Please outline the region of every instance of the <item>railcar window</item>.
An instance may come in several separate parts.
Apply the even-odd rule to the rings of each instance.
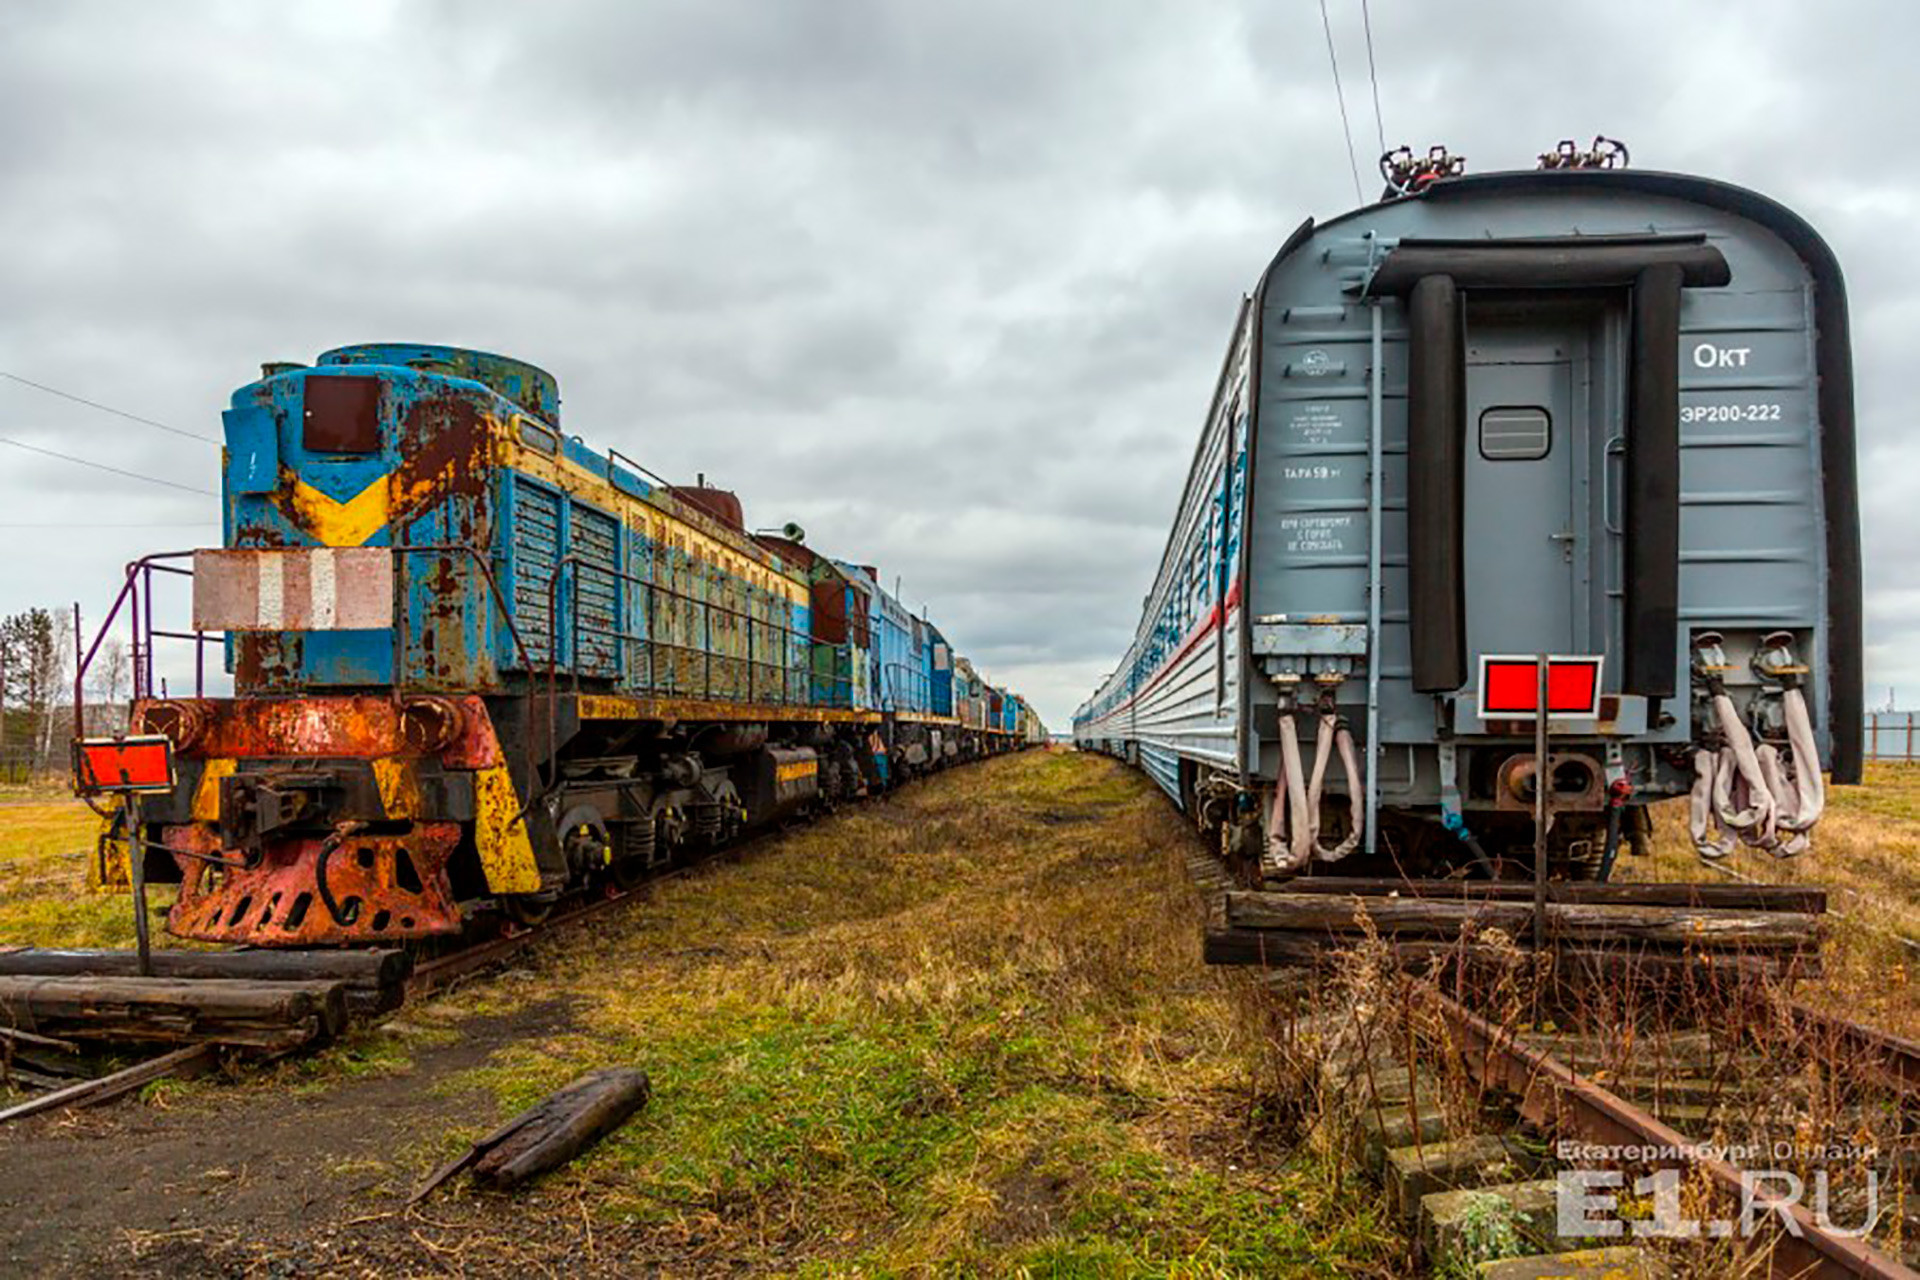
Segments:
[[[1490,407],[1481,414],[1479,428],[1479,445],[1482,458],[1498,461],[1538,460],[1547,456],[1551,446],[1551,417],[1544,408],[1533,406]]]
[[[305,379],[304,397],[303,448],[312,453],[373,453],[380,449],[379,413],[381,382],[377,378],[353,376],[315,377]]]

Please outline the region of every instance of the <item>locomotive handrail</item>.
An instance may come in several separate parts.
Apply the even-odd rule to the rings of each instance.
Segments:
[[[811,643],[811,637],[788,625],[709,599],[703,599],[642,576],[583,559],[578,553],[570,553],[559,560],[548,580],[548,618],[557,622],[559,610],[558,593],[567,568],[574,567],[576,591],[570,603],[569,622],[573,632],[627,640],[648,646],[701,654],[706,660],[706,677],[702,684],[702,696],[730,701],[754,701],[758,696],[750,670],[757,668],[787,672],[787,664],[755,658],[755,627],[777,632],[782,641],[802,640]],[[744,656],[717,654],[723,662],[740,662],[750,669],[745,697],[714,694],[711,660],[716,656],[710,645],[706,648],[658,638],[651,630],[645,636],[612,628],[580,624],[579,575],[580,568],[639,587],[646,593],[648,622],[653,622],[658,613],[657,604],[661,597],[699,607],[703,612],[704,631],[712,639],[714,614],[746,626],[748,653]],[[557,687],[559,668],[558,630],[548,647],[547,662],[550,683]],[[583,667],[577,651],[567,665],[577,693]],[[783,677],[777,701],[784,704],[805,700],[787,688]],[[650,661],[646,687],[649,692],[661,691]],[[681,692],[677,685],[669,692]]]
[[[519,631],[488,557],[481,549],[467,543],[446,543],[396,546],[394,550],[409,555],[416,553],[458,553],[468,555],[479,569],[512,639],[530,675],[534,669],[532,657]],[[397,697],[397,682],[404,669],[406,636],[404,583],[407,572],[406,562],[402,559],[396,583],[396,598],[401,603],[396,612],[394,675]],[[538,794],[544,794],[547,784],[541,781],[539,770],[534,760],[531,734],[523,736],[527,772],[530,782],[538,784]],[[534,801],[530,799],[528,805],[515,820],[519,821]]]
[[[189,641],[195,644],[195,697],[204,695],[204,646],[215,641],[203,632],[188,633],[153,629],[151,576],[158,571],[191,578],[194,571],[165,562],[193,557],[194,550],[152,553],[127,565],[122,586],[90,645],[82,653],[79,609],[75,604],[74,627],[75,653],[73,739],[85,737],[85,677],[121,611],[131,599],[132,651],[129,656],[133,677],[133,699],[152,692],[152,640],[155,636]]]
[[[607,473],[609,482],[614,484],[613,473],[614,461],[619,460],[636,472],[652,481],[661,488],[671,491],[673,487],[672,483],[616,449],[611,448],[607,449]]]
[[[567,618],[576,643],[568,665],[575,694],[579,692],[582,666],[576,638],[584,633],[647,645],[648,651],[647,692],[659,692],[652,652],[656,648],[701,654],[706,664],[701,696],[713,699],[713,616],[716,611],[729,620],[746,622],[748,652],[744,658],[721,654],[722,661],[743,662],[747,673],[746,697],[727,696],[722,700],[752,702],[758,699],[755,669],[767,668],[781,673],[777,705],[803,703],[814,679],[810,661],[805,669],[789,673],[786,664],[754,659],[755,627],[762,627],[777,633],[783,645],[799,639],[811,644],[811,639],[792,627],[707,599],[702,599],[630,572],[585,560],[579,553],[569,553],[558,560],[547,582],[548,643],[546,652],[548,747],[550,751],[557,736],[557,708],[560,652],[559,589],[569,567],[574,570],[575,587]],[[641,637],[621,630],[580,624],[578,580],[583,566],[589,571],[639,587],[645,594],[648,633]],[[704,649],[670,640],[659,640],[653,626],[658,613],[657,603],[663,595],[670,602],[682,602],[702,608],[702,624],[708,643]],[[788,674],[796,675],[805,683],[798,698],[788,686]],[[836,677],[829,677],[831,684],[843,683]]]
[[[931,677],[904,663],[896,662],[885,664],[882,669],[883,681],[883,696],[890,696],[896,704],[892,709],[923,710],[931,712]],[[901,707],[900,702],[912,700],[916,693],[921,695],[920,700],[927,705],[923,708]]]

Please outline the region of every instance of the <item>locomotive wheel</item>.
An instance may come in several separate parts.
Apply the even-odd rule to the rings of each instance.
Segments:
[[[598,811],[590,805],[577,805],[566,813],[558,825],[563,853],[571,882],[576,884],[587,877],[609,867],[612,862],[612,842],[607,828]]]
[[[524,927],[533,927],[544,923],[552,913],[555,900],[531,894],[503,895],[499,900],[502,909],[511,921]]]
[[[645,859],[633,857],[625,858],[616,857],[608,869],[609,879],[614,887],[624,892],[631,891],[646,881],[649,864]]]

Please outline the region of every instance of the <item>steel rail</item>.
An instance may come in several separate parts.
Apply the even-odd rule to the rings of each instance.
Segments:
[[[736,842],[711,849],[695,860],[648,875],[629,890],[607,890],[602,896],[586,901],[540,923],[468,945],[450,953],[417,963],[405,985],[408,999],[443,989],[463,976],[482,969],[517,952],[552,933],[617,910],[645,896],[650,889],[713,867],[723,859],[736,861],[758,851],[790,831],[795,824],[784,824],[753,833]],[[878,796],[855,797],[858,804],[896,794],[903,788],[897,787]]]
[[[1743,1182],[1742,1169],[1705,1154],[1696,1142],[1549,1055],[1519,1042],[1512,1032],[1488,1022],[1426,981],[1416,981],[1415,990],[1449,1025],[1467,1051],[1466,1060],[1484,1084],[1516,1095],[1523,1118],[1560,1136],[1574,1136],[1600,1143],[1672,1149],[1686,1166],[1703,1174],[1720,1192],[1738,1199],[1746,1194],[1769,1221],[1791,1218],[1791,1228],[1771,1231],[1767,1241],[1769,1274],[1778,1277],[1875,1277],[1890,1280],[1920,1280],[1920,1274],[1865,1244],[1822,1226],[1797,1202],[1783,1201]]]
[[[1544,1130],[1597,1143],[1671,1149],[1686,1166],[1702,1173],[1719,1191],[1737,1199],[1750,1193],[1754,1208],[1775,1227],[1768,1237],[1768,1275],[1799,1280],[1821,1277],[1871,1277],[1886,1280],[1920,1280],[1920,1272],[1860,1241],[1821,1226],[1803,1206],[1746,1186],[1740,1168],[1705,1154],[1703,1146],[1543,1051],[1519,1041],[1515,1032],[1482,1018],[1427,979],[1414,978],[1413,991],[1449,1025],[1468,1065],[1483,1085],[1515,1095],[1520,1116]],[[1779,1006],[1805,1036],[1826,1037],[1842,1051],[1859,1056],[1876,1081],[1904,1094],[1920,1094],[1920,1044],[1784,998]],[[1220,859],[1210,852],[1188,860],[1188,873],[1211,911],[1222,902],[1231,882]],[[1209,869],[1221,875],[1217,883],[1203,873]],[[1779,1228],[1782,1219],[1791,1219],[1792,1228]]]
[[[763,836],[742,845],[718,849],[697,861],[650,876],[630,890],[608,890],[603,896],[581,903],[531,927],[521,927],[416,964],[405,985],[408,999],[442,990],[461,977],[480,970],[519,951],[550,934],[611,912],[645,895],[646,890],[678,878],[710,864],[720,853],[745,853]]]
[[[1880,1085],[1903,1095],[1920,1095],[1920,1043],[1812,1007],[1800,1001],[1783,998],[1780,1005],[1804,1037],[1827,1042],[1851,1069],[1862,1071]]]
[[[756,852],[793,829],[796,823],[787,823],[751,834],[739,841],[713,849],[693,861],[649,875],[629,890],[610,890],[597,899],[589,900],[535,925],[481,941],[444,955],[417,962],[406,984],[408,999],[442,989],[459,978],[484,968],[519,951],[551,933],[612,912],[646,895],[649,889],[715,866],[721,859],[738,860]],[[896,795],[904,785],[880,794],[854,798],[860,804]]]
[[[218,1061],[218,1047],[213,1041],[203,1041],[183,1046],[101,1077],[84,1080],[17,1103],[0,1110],[0,1125],[53,1110],[98,1105],[124,1096],[162,1078],[196,1074],[212,1067]]]

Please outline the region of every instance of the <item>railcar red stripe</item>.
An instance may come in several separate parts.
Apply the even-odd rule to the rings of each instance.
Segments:
[[[1125,701],[1104,714],[1101,718],[1119,713],[1132,706],[1158,686],[1198,644],[1212,634],[1221,622],[1223,610],[1229,619],[1240,603],[1240,589],[1237,581],[1229,591],[1223,604],[1216,604],[1202,620],[1188,633],[1172,656],[1161,665],[1143,686]]]

